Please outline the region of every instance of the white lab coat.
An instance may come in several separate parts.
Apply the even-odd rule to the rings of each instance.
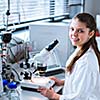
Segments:
[[[88,48],[90,49],[77,61],[76,62],[74,66],[74,67],[73,71],[71,75],[68,73],[65,74],[65,82],[63,90],[63,94],[60,96],[60,100],[100,100],[100,81],[99,66],[98,61],[93,49],[92,48]],[[71,55],[66,64],[67,65],[71,60],[77,51],[77,48],[74,53]]]

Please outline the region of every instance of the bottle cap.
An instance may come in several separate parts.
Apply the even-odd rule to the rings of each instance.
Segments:
[[[3,86],[7,85],[8,84],[8,80],[4,79],[3,80]]]
[[[17,88],[17,83],[15,82],[10,82],[7,86],[9,87],[7,88],[13,89]]]

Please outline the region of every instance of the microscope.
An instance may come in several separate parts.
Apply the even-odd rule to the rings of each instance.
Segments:
[[[42,72],[42,71],[44,72],[49,69],[47,67],[51,65],[54,65],[59,64],[57,57],[55,54],[54,50],[54,46],[55,48],[56,46],[59,42],[57,39],[52,42],[47,46],[40,51],[40,53],[36,54],[33,58],[34,65],[35,65],[37,70],[40,72]],[[41,66],[41,67],[40,68],[40,66]],[[40,73],[40,75],[41,75],[41,74]]]
[[[32,58],[28,60],[30,61],[28,61],[31,67],[32,65],[35,69],[35,71],[31,74],[31,78],[29,74],[29,76],[27,79],[25,77],[28,76],[28,74],[25,73],[24,75],[24,78],[21,82],[21,88],[27,90],[34,90],[36,91],[39,86],[43,86],[44,87],[49,88],[55,84],[55,83],[54,81],[49,79],[49,78],[45,76],[46,71],[47,69],[48,63],[47,59],[48,60],[51,56],[53,60],[54,60],[52,64],[55,64],[56,62],[55,57],[53,53],[54,46],[55,48],[56,46],[59,42],[57,39],[55,40],[47,46],[44,48]],[[38,71],[38,75],[37,73]]]

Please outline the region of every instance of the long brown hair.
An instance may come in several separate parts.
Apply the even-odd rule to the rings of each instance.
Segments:
[[[100,70],[100,52],[97,45],[96,38],[96,31],[97,29],[95,20],[92,15],[91,15],[88,13],[80,13],[76,15],[73,19],[77,19],[76,18],[81,22],[85,23],[87,28],[89,28],[91,33],[93,30],[95,33],[91,39],[90,37],[90,39],[87,43],[83,44],[82,48],[78,51],[76,55],[69,64],[69,65],[65,67],[67,67],[67,71],[71,73],[73,69],[73,67],[76,61],[88,50],[91,45],[97,57],[99,65],[99,72]]]

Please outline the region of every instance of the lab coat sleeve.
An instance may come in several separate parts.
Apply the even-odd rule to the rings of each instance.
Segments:
[[[71,88],[68,88],[70,92],[65,94],[64,92],[64,94],[60,96],[60,100],[88,100],[88,98],[95,87],[96,85],[97,78],[97,74],[96,70],[92,71],[90,68],[93,66],[96,66],[92,64],[89,63],[91,62],[84,61],[78,64],[76,64],[77,68],[78,68],[77,71],[73,72],[75,74],[71,75],[70,74],[70,78],[68,83],[70,84],[68,86]],[[66,91],[67,85],[65,88],[65,92]]]

